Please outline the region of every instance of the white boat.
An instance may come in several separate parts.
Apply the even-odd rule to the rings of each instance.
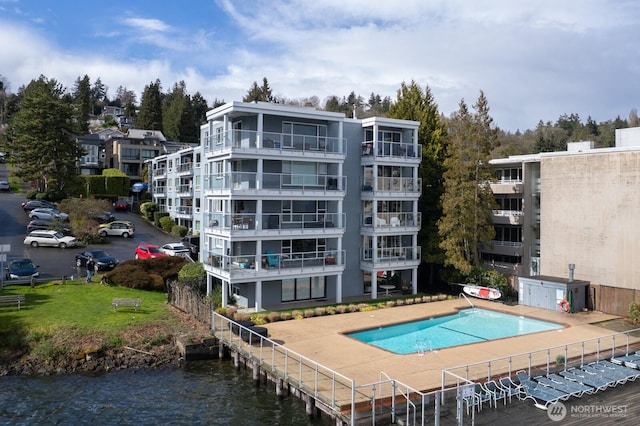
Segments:
[[[481,286],[471,285],[464,285],[463,290],[468,295],[478,298],[489,300],[494,300],[498,299],[503,296],[498,289]]]

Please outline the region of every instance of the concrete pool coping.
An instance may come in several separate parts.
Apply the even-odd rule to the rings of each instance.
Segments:
[[[444,301],[399,306],[371,311],[332,315],[271,323],[266,325],[270,338],[303,356],[352,379],[360,385],[380,381],[381,373],[419,390],[438,389],[442,383],[442,370],[450,368],[543,349],[610,335],[615,332],[593,324],[620,317],[593,311],[568,314],[520,305],[512,306],[481,300],[472,300],[477,307],[564,324],[567,328],[442,349],[421,355],[416,353],[403,355],[395,354],[345,336],[347,332],[455,313],[458,309],[470,307],[464,298]]]

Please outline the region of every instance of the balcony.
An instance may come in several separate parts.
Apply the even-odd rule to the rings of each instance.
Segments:
[[[260,254],[251,253],[235,256],[229,256],[210,251],[203,252],[204,264],[211,268],[212,272],[227,276],[231,278],[251,276],[267,278],[271,276],[280,276],[290,274],[298,274],[302,271],[310,274],[328,272],[337,272],[344,269],[345,261],[345,250],[327,250],[321,251],[290,253],[277,253],[267,252]]]
[[[379,177],[376,179],[371,178],[369,179],[363,179],[362,184],[362,191],[367,192],[371,191],[376,195],[375,193],[386,192],[393,192],[394,194],[401,193],[415,195],[420,195],[422,186],[421,178],[403,177]]]
[[[249,191],[253,193],[259,190],[270,190],[279,192],[286,191],[294,191],[298,194],[302,192],[307,192],[338,193],[346,188],[346,177],[335,175],[305,175],[274,173],[236,172],[231,173],[207,175],[203,186],[205,190],[210,192],[215,191]]]
[[[377,159],[388,158],[408,160],[416,160],[420,162],[422,153],[420,146],[417,147],[412,144],[393,142],[371,141],[362,142],[362,155],[363,159]]]
[[[346,155],[346,139],[326,136],[314,136],[268,132],[261,132],[245,130],[232,130],[210,136],[205,141],[204,151],[206,155],[216,155],[224,151],[271,152],[277,155],[286,152],[301,153],[305,155]]]
[[[167,192],[167,190],[166,186],[153,186],[152,189],[152,194],[155,196],[162,196],[162,197],[166,196]]]
[[[421,247],[398,247],[371,249],[362,249],[361,261],[366,265],[365,269],[377,269],[381,268],[392,269],[398,269],[404,267],[417,266],[421,259]]]
[[[382,228],[395,228],[399,227],[410,228],[421,228],[421,213],[413,214],[415,213],[393,212],[378,212],[374,221],[371,214],[367,215],[365,214],[362,218],[361,226],[365,227]]]
[[[176,189],[176,194],[181,197],[185,197],[185,196],[189,197],[193,195],[193,189],[192,184],[181,184],[183,185],[179,185]]]
[[[205,216],[205,223],[210,232],[259,231],[271,231],[314,234],[318,233],[343,231],[346,218],[346,214],[328,213],[265,213],[261,215],[260,220],[258,220],[258,215],[254,213],[238,214],[216,214],[212,213]]]
[[[180,164],[176,167],[176,173],[180,175],[185,175],[192,174],[193,172],[193,163],[191,162],[188,162]]]
[[[167,174],[167,170],[166,167],[161,167],[163,168],[154,169],[152,173],[154,178],[157,179],[159,179],[166,178]]]
[[[504,179],[499,181],[490,183],[491,189],[494,194],[520,194],[524,193],[524,183],[520,180],[510,180]]]
[[[524,222],[524,212],[515,210],[492,210],[492,219],[494,224],[522,225]]]

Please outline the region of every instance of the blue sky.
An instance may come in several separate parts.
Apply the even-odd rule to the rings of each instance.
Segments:
[[[107,2],[24,0],[0,0],[0,73],[13,92],[41,74],[57,80],[71,90],[76,79],[87,74],[93,83],[99,76],[112,97],[119,85],[135,92],[139,100],[145,86],[159,78],[166,92],[178,81],[184,80],[190,93],[200,92],[211,104],[215,98],[230,101],[241,100],[253,82],[267,77],[275,94],[288,99],[319,98],[322,103],[330,95],[345,96],[352,91],[366,98],[372,92],[395,99],[400,83],[414,80],[422,87],[429,86],[442,113],[448,116],[457,109],[460,99],[472,106],[482,89],[488,99],[494,121],[500,127],[509,131],[534,129],[539,120],[555,122],[560,115],[577,113],[584,122],[590,115],[596,122],[625,117],[640,104],[640,3],[636,0],[401,0],[185,0],[181,1],[111,0]]]

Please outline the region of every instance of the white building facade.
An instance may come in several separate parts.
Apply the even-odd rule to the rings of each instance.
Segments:
[[[417,135],[419,123],[385,118],[349,119],[342,114],[268,103],[231,102],[209,111],[206,124],[202,126],[200,147],[160,157],[151,162],[153,199],[175,218],[187,211],[192,231],[201,233],[200,258],[206,269],[208,292],[217,284],[223,287],[223,305],[232,296],[239,305],[257,310],[306,304],[318,301],[341,303],[345,298],[367,296],[377,298],[390,292],[415,293],[421,252],[416,239],[422,220],[417,208],[422,185],[418,175],[421,153]],[[179,167],[193,164],[189,176]]]

